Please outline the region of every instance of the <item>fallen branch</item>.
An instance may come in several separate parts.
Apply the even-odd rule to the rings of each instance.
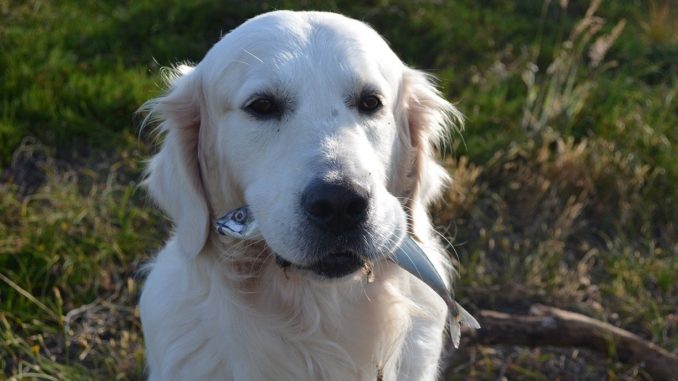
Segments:
[[[476,331],[472,330],[465,331],[463,335],[468,339],[464,345],[480,344],[485,345],[513,345],[533,347],[544,346],[577,347],[588,349],[606,355],[616,355],[621,362],[637,364],[643,364],[646,371],[656,380],[675,380],[678,376],[678,356],[630,332],[601,321],[579,314],[551,307],[536,305],[531,308],[530,315],[514,315],[493,311],[483,310],[477,316],[482,328]]]

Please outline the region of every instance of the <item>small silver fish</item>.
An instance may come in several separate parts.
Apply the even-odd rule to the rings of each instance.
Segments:
[[[229,236],[237,239],[248,240],[259,237],[259,231],[258,226],[251,212],[247,206],[244,206],[230,211],[220,218],[215,221],[215,230],[221,235]]]
[[[428,257],[418,244],[408,234],[400,245],[387,259],[399,266],[422,281],[438,294],[446,304],[451,317],[449,330],[453,344],[456,349],[459,345],[462,325],[477,329],[481,327],[476,319],[451,297],[450,293],[442,278]],[[228,212],[216,221],[215,228],[219,234],[245,240],[260,238],[260,233],[256,222],[247,205]],[[280,257],[280,261],[284,261],[285,267],[291,265]]]
[[[449,330],[455,348],[458,348],[460,342],[461,330],[462,324],[478,330],[480,326],[476,319],[469,313],[457,302],[453,299],[442,278],[428,257],[418,244],[409,235],[404,238],[402,243],[388,259],[421,280],[426,284],[440,296],[446,304],[451,317]]]

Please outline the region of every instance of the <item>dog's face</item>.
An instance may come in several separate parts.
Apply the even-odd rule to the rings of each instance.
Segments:
[[[213,218],[247,203],[259,225],[265,241],[282,261],[332,279],[355,272],[365,264],[393,251],[407,232],[409,211],[418,203],[425,205],[437,192],[446,175],[431,159],[432,147],[449,115],[456,116],[454,108],[442,99],[423,74],[405,67],[378,34],[361,22],[328,13],[273,12],[250,20],[223,38],[193,70],[186,69],[167,96],[152,102],[150,108],[160,116],[168,133],[162,151],[152,160],[148,182],[151,192],[177,224],[177,240],[188,256],[198,253],[204,244]]]
[[[406,215],[388,183],[397,173],[395,153],[401,151],[396,119],[398,90],[404,67],[376,34],[361,23],[340,18],[310,17],[263,17],[234,32],[212,50],[206,60],[220,62],[224,68],[210,82],[205,95],[223,107],[213,115],[217,160],[230,166],[259,225],[264,239],[275,253],[291,263],[330,276],[345,275],[361,267],[361,262],[392,250],[406,232]],[[231,38],[242,38],[236,62],[222,62]]]

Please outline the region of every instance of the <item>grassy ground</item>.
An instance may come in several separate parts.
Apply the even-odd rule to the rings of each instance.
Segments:
[[[453,242],[460,270],[456,295],[471,311],[483,308],[519,312],[538,302],[588,314],[635,332],[674,352],[678,350],[678,251],[677,232],[678,128],[678,5],[674,0],[603,2],[595,12],[588,1],[378,1],[360,6],[344,0],[327,4],[313,1],[284,2],[172,1],[0,1],[0,370],[0,379],[140,379],[143,375],[143,357],[136,302],[142,278],[135,273],[167,236],[169,224],[137,188],[144,160],[153,150],[148,138],[138,133],[132,112],[145,100],[159,93],[160,67],[183,60],[196,61],[222,35],[252,15],[275,8],[334,9],[369,22],[384,35],[405,61],[439,76],[445,92],[467,116],[467,130],[448,151],[446,162],[457,182],[433,213],[441,231]],[[571,380],[615,380],[650,379],[640,364],[618,364],[612,347],[607,357],[574,349],[493,347],[465,348],[450,379]]]

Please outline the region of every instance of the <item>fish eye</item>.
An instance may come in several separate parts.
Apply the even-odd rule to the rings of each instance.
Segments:
[[[246,216],[244,212],[243,211],[239,211],[235,213],[234,218],[235,221],[240,223],[244,223],[246,219]]]

